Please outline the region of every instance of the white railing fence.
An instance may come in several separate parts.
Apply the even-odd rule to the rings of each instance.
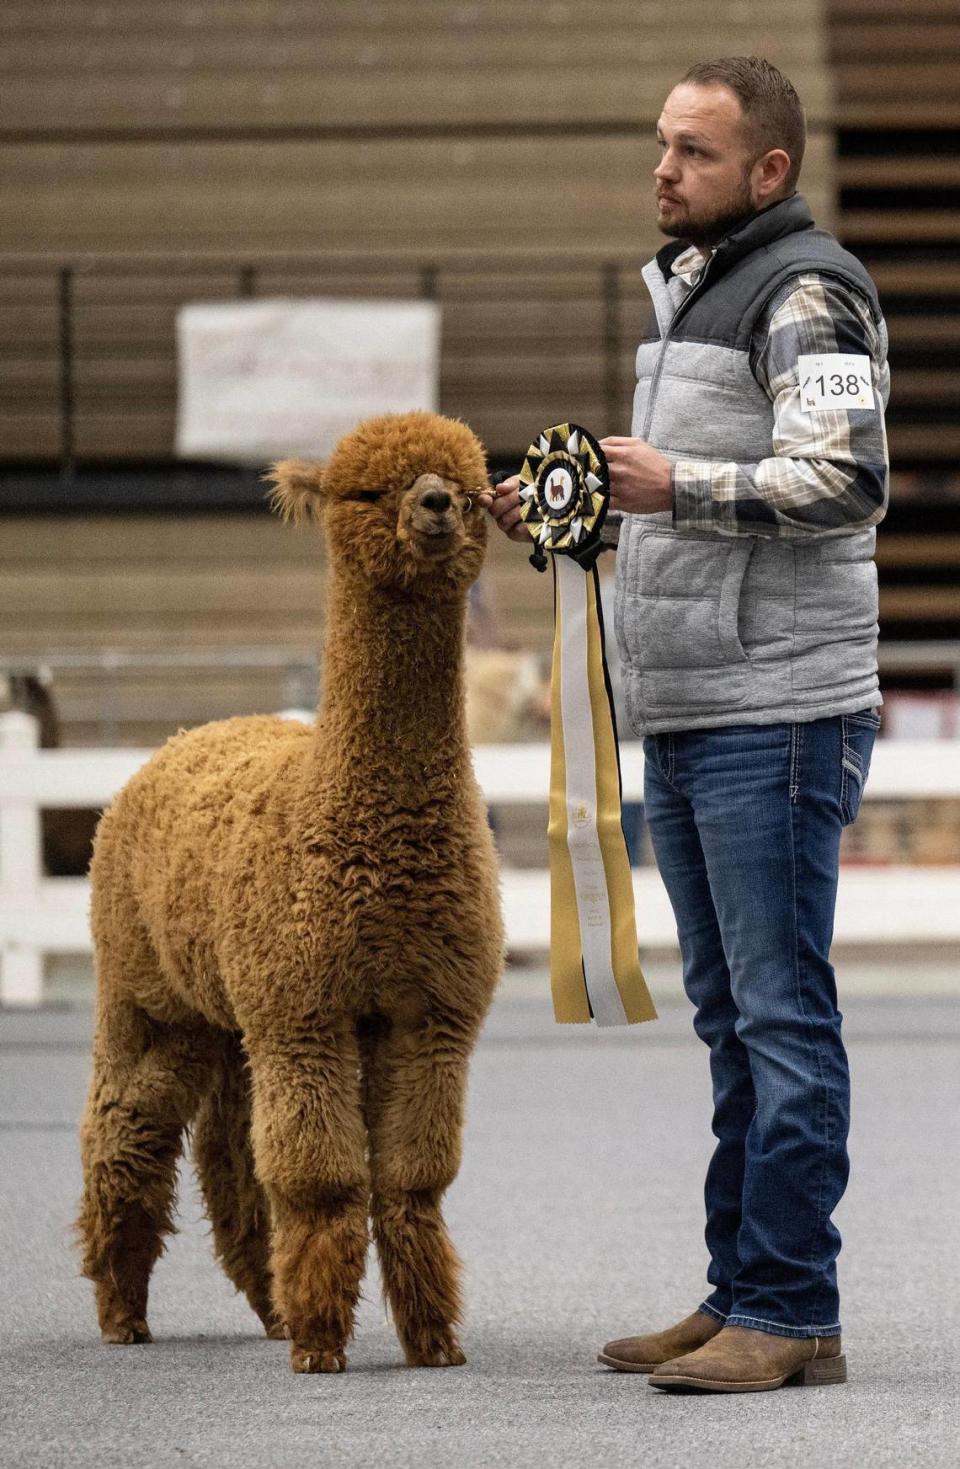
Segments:
[[[44,809],[105,806],[152,753],[150,749],[39,749],[36,721],[17,710],[0,714],[0,1005],[34,1006],[42,1002],[45,956],[90,952],[88,881],[81,878],[47,878],[43,874],[40,813]],[[960,942],[960,867],[846,867],[841,880],[834,942],[846,944]],[[880,740],[875,747],[866,796],[867,800],[960,797],[960,741]],[[547,801],[550,747],[544,744],[476,747],[475,770],[490,806]],[[547,948],[550,889],[546,870],[504,870],[502,887],[509,948],[518,954]],[[675,947],[677,934],[665,890],[655,869],[645,868],[633,872],[641,946],[648,948]],[[642,750],[638,743],[625,743],[621,751],[624,799],[642,800]]]

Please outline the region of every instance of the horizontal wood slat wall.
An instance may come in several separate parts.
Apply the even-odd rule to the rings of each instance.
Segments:
[[[652,121],[642,137],[628,130],[602,137],[520,135],[463,139],[401,136],[369,141],[305,141],[89,142],[6,145],[0,151],[0,251],[303,251],[330,250],[443,252],[493,250],[556,253],[558,227],[551,213],[564,193],[562,249],[646,256],[661,242],[654,224],[652,171],[657,157]],[[813,135],[803,185],[820,217],[829,212],[831,139]]]
[[[828,0],[829,52],[835,75],[838,130],[838,235],[863,259],[878,285],[889,329],[892,391],[888,420],[891,451],[900,465],[928,475],[935,486],[937,467],[955,482],[960,456],[960,173],[957,162],[960,151],[960,7],[955,0]],[[882,625],[894,625],[899,635],[960,636],[960,543],[956,535],[932,535],[923,532],[889,547],[889,559],[881,562]],[[881,532],[879,546],[882,553],[889,539]]]
[[[891,449],[901,462],[954,464],[960,456],[960,369],[957,364],[960,329],[960,133],[960,6],[953,0],[829,0],[829,51],[835,74],[838,130],[839,236],[865,261],[880,289],[890,334],[893,389],[889,417]]]
[[[666,86],[703,53],[695,25],[677,25],[676,9],[664,0],[598,0],[586,10],[575,3],[432,3],[384,5],[198,4],[77,4],[48,7],[8,3],[4,8],[0,100],[0,127],[20,134],[52,129],[61,134],[102,130],[302,128],[448,124],[457,130],[507,119],[513,124],[557,122],[572,130],[601,120],[645,120],[657,114]],[[818,123],[829,115],[829,93],[818,47],[815,7],[808,3],[727,3],[720,2],[711,14],[713,55],[757,50],[778,60],[794,77]]]

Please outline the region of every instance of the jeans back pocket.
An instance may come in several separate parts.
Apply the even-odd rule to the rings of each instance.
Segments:
[[[841,787],[840,800],[842,823],[844,827],[850,825],[857,817],[869,772],[873,748],[880,725],[880,715],[873,708],[850,714],[841,714]]]

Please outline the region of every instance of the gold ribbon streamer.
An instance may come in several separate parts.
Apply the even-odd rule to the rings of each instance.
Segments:
[[[594,566],[585,572],[563,557],[572,573],[585,577],[586,609],[586,647],[574,654],[585,656],[596,795],[595,822],[603,869],[610,943],[600,962],[586,960],[569,830],[570,799],[563,713],[563,596],[557,558],[553,558],[556,606],[552,675],[550,799],[548,833],[551,882],[551,985],[556,1020],[561,1023],[584,1023],[595,1017],[590,996],[606,993],[603,1024],[636,1023],[657,1017],[639,962],[632,877],[622,830],[619,772],[614,718],[605,671],[602,633],[598,609],[598,580]],[[609,1001],[611,979],[621,1004]],[[594,812],[584,811],[584,820],[594,820]]]

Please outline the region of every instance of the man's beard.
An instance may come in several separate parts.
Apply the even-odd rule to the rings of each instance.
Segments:
[[[756,210],[750,191],[749,175],[745,174],[738,189],[724,200],[709,216],[687,213],[657,225],[661,232],[672,238],[687,239],[700,246],[714,246]]]

